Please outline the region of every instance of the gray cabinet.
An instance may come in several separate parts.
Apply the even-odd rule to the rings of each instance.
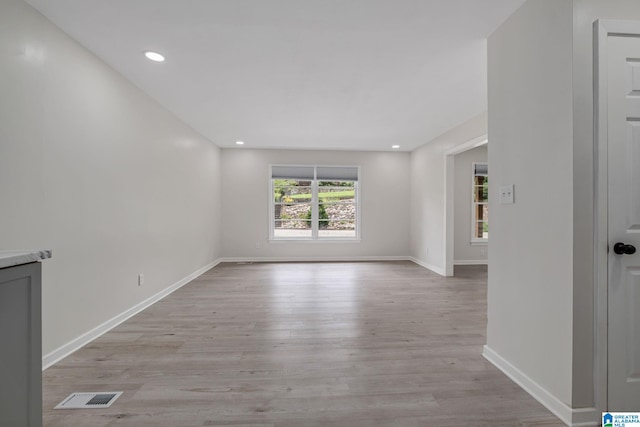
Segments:
[[[41,338],[41,265],[38,261],[0,269],[0,426],[13,427],[42,427],[42,361]]]

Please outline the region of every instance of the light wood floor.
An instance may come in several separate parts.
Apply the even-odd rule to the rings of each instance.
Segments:
[[[222,264],[44,372],[44,425],[48,427],[114,426],[157,427],[218,426],[252,427],[335,426],[353,427],[386,426],[410,427],[440,426],[564,426],[560,421],[480,356],[486,330],[486,267],[457,267],[455,278],[443,278],[409,262],[361,263]],[[74,391],[125,391],[110,409],[52,410],[55,405]]]

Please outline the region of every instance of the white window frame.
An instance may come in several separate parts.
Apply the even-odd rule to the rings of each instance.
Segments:
[[[290,241],[305,242],[358,242],[362,239],[360,238],[361,210],[361,201],[360,166],[344,165],[314,165],[292,164],[271,164],[269,167],[269,174],[268,178],[269,186],[269,190],[268,194],[269,198],[269,241],[274,242],[286,242]],[[311,237],[302,236],[298,237],[293,236],[281,237],[275,236],[275,211],[273,170],[274,167],[306,167],[314,169],[313,179],[311,183],[312,194],[311,203],[312,212],[311,225]],[[318,183],[317,174],[318,168],[333,167],[357,168],[357,180],[354,181],[356,214],[355,223],[355,236],[344,237],[340,236],[319,236],[318,217],[319,217],[318,188]],[[338,178],[334,181],[340,181]]]
[[[487,166],[488,171],[488,162],[472,162],[471,171],[471,238],[470,243],[473,245],[487,245],[489,240],[488,238],[480,238],[476,237],[475,233],[475,229],[477,221],[475,214],[476,210],[476,206],[480,204],[488,206],[488,201],[479,203],[475,201],[475,176],[488,176],[489,174],[484,175],[480,174],[476,175],[476,165],[483,165]]]

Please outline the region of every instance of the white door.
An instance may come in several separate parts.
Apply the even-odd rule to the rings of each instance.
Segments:
[[[607,41],[608,61],[608,235],[609,250],[608,266],[608,411],[640,411],[640,38],[634,37],[609,36]],[[635,247],[639,250],[633,254]]]

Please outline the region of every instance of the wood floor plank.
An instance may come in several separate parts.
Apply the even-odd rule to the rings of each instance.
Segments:
[[[443,278],[410,262],[288,263],[221,264],[44,372],[44,425],[48,427],[117,426],[153,427],[224,426],[247,427],[340,426],[487,426],[558,427],[564,424],[480,356],[486,329],[486,266],[457,267],[455,278]],[[51,409],[71,392],[124,390],[123,394],[111,408],[84,410],[55,410]]]

